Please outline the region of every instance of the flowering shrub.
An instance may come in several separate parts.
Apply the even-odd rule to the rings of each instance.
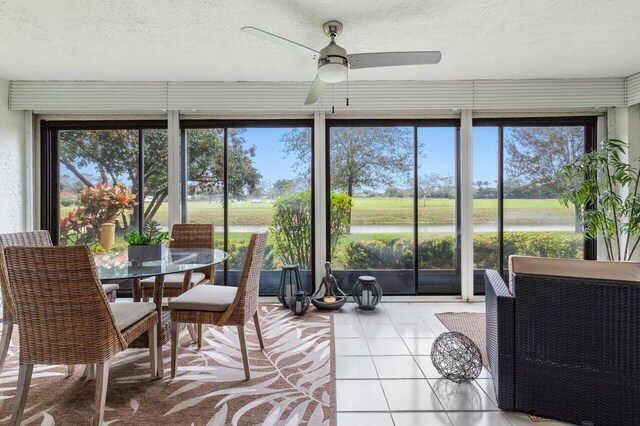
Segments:
[[[75,244],[93,244],[99,240],[100,232],[100,227],[103,223],[113,220],[119,215],[131,211],[136,204],[135,194],[129,193],[124,184],[110,186],[106,184],[96,184],[95,186],[86,188],[81,192],[79,206],[67,212],[65,216],[60,220],[60,245]]]

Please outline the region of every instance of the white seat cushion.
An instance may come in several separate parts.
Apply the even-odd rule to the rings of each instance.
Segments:
[[[110,306],[115,318],[117,326],[121,332],[146,316],[155,311],[155,303],[147,302],[115,302],[110,304]]]
[[[116,291],[119,289],[119,285],[117,284],[102,284],[102,287],[105,294],[112,293],[110,292]]]
[[[179,310],[189,310],[213,312],[223,312],[232,304],[237,292],[237,287],[232,287],[212,285],[200,285],[191,289],[177,297],[172,299],[169,303],[169,308]]]
[[[182,288],[185,273],[177,273],[165,275],[164,288]],[[199,283],[205,279],[205,274],[200,272],[193,272],[191,278],[191,285],[194,286]],[[154,288],[155,277],[149,277],[141,280],[141,286],[144,288]]]

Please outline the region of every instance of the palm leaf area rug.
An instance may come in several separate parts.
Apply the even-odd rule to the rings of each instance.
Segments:
[[[266,349],[260,350],[254,326],[250,322],[246,328],[252,379],[245,380],[236,327],[205,327],[202,349],[198,350],[186,331],[181,334],[177,376],[170,379],[170,344],[164,346],[165,378],[151,381],[149,374],[148,350],[129,349],[114,357],[110,371],[105,413],[105,424],[124,425],[295,425],[328,426],[336,424],[335,344],[332,315],[314,310],[299,318],[281,307],[261,305],[258,310]],[[80,367],[71,377],[66,375],[67,367],[35,365],[23,420],[25,424],[43,425],[66,424],[91,424],[95,382],[82,379]],[[15,332],[5,368],[0,375],[0,424],[7,424],[13,407],[18,373],[18,333]]]

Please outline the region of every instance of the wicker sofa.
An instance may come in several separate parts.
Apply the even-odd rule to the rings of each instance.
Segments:
[[[624,262],[602,262],[511,256],[510,261],[510,284],[506,285],[498,271],[486,271],[487,347],[498,405],[501,409],[526,413],[576,424],[615,425],[638,425],[640,421],[640,263]]]

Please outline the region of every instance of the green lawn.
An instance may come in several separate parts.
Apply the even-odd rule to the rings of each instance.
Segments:
[[[413,200],[408,198],[372,197],[370,198],[355,198],[352,213],[352,225],[397,225],[413,223]],[[505,223],[516,225],[528,225],[549,223],[558,224],[572,224],[574,219],[573,209],[562,207],[557,199],[514,199],[504,201]],[[229,204],[229,226],[251,225],[270,226],[274,206],[269,202],[235,202]],[[419,223],[433,225],[455,224],[455,201],[450,199],[431,199],[426,201],[425,207],[420,199],[418,205]],[[221,204],[204,201],[193,201],[188,203],[189,221],[197,223],[206,223],[223,224],[223,209]],[[474,224],[495,223],[497,218],[497,201],[493,199],[474,200]],[[154,218],[161,223],[166,223],[168,206],[165,202]],[[63,214],[72,207],[63,207],[60,214]]]
[[[378,225],[413,224],[413,199],[406,198],[370,197],[372,198],[355,198],[352,213],[352,225]],[[553,223],[572,223],[574,215],[573,209],[562,207],[557,199],[515,199],[504,201],[505,215],[506,222],[512,224],[540,224],[553,218]],[[270,225],[272,216],[272,204],[268,202],[258,203],[239,202],[229,204],[229,225]],[[418,214],[420,223],[432,225],[455,224],[455,201],[450,199],[432,199],[426,201],[426,207],[419,199]],[[188,208],[190,221],[222,223],[223,211],[221,204],[210,204],[204,201],[189,202]],[[488,199],[474,200],[474,223],[495,223],[497,219],[497,201]],[[159,217],[165,212],[161,209]]]

